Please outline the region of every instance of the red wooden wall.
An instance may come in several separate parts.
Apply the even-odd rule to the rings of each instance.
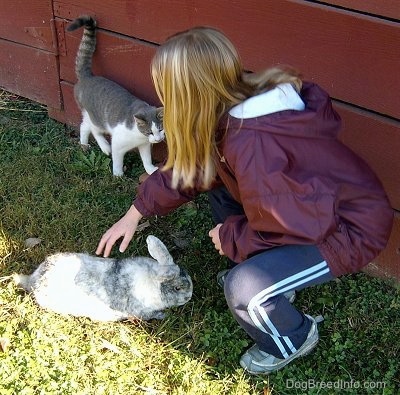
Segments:
[[[306,79],[317,81],[330,93],[343,120],[341,139],[366,160],[380,177],[387,191],[396,216],[391,239],[387,248],[369,268],[376,274],[400,278],[400,76],[400,0],[333,0],[327,1],[277,0],[171,0],[167,2],[162,0],[111,0],[107,1],[73,0],[54,1],[50,0],[13,1],[0,0],[0,85],[5,89],[48,105],[50,116],[70,125],[78,125],[81,118],[71,93],[75,81],[74,61],[82,30],[71,33],[64,31],[70,20],[84,13],[94,16],[99,25],[97,50],[94,57],[94,72],[114,80],[144,99],[154,104],[158,102],[150,79],[149,64],[156,47],[170,35],[196,25],[208,25],[222,29],[237,46],[247,69],[255,71],[273,64],[290,64],[300,69]]]

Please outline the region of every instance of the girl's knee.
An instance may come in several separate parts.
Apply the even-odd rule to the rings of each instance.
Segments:
[[[264,273],[261,274],[259,270],[251,265],[247,265],[243,263],[234,267],[225,277],[224,289],[225,295],[228,305],[237,307],[238,306],[247,306],[250,301],[259,290],[269,286],[268,276]]]

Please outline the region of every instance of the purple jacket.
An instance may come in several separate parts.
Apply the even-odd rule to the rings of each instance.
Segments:
[[[332,107],[330,97],[316,84],[304,83],[300,97],[306,106],[303,110],[288,109],[248,118],[240,119],[228,114],[221,121],[217,134],[220,158],[216,160],[218,177],[234,198],[243,206],[245,215],[229,217],[220,229],[220,238],[224,253],[235,262],[241,262],[256,253],[272,247],[289,244],[316,244],[335,276],[358,271],[373,260],[386,245],[392,227],[393,211],[380,182],[365,162],[336,138],[340,127],[340,118]],[[196,196],[201,190],[175,190],[170,187],[171,172],[156,171],[140,187],[134,205],[144,216],[164,215]]]

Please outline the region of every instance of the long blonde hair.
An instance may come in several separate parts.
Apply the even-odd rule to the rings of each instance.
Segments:
[[[245,74],[239,55],[233,45],[224,34],[214,28],[204,27],[197,27],[175,35],[171,37],[159,47],[151,63],[151,73],[156,91],[164,107],[164,128],[166,135],[168,150],[168,157],[163,170],[173,169],[172,185],[175,189],[179,185],[184,188],[194,187],[196,179],[198,184],[205,188],[209,187],[215,177],[215,169],[214,160],[216,153],[215,132],[220,118],[227,110],[251,96],[270,89],[283,82],[291,82],[299,91],[302,85],[298,73],[292,70],[276,68],[253,74]]]

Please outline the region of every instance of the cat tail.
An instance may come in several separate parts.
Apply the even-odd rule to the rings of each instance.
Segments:
[[[84,27],[83,35],[81,40],[76,58],[75,67],[75,71],[78,78],[87,77],[92,75],[92,58],[95,51],[96,45],[96,22],[91,16],[83,15],[73,21],[71,25],[66,29],[69,31],[73,31],[79,28]]]
[[[32,287],[29,275],[18,274],[14,274],[13,277],[14,283],[18,286],[29,292],[32,290]]]

